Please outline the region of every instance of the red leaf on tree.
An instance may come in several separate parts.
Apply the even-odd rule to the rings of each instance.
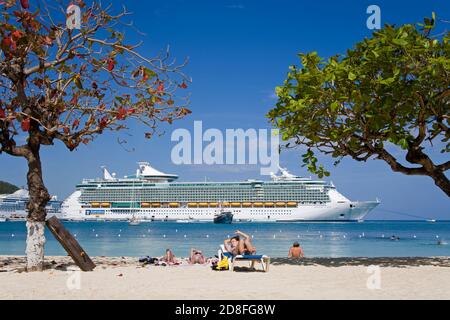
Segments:
[[[105,116],[99,121],[99,125],[101,129],[105,128],[107,126],[108,118],[109,117]]]
[[[130,114],[134,114],[135,113],[135,109],[131,108],[133,109],[129,109],[128,112]]]
[[[2,41],[2,46],[4,46],[4,47],[9,49],[12,43],[12,41],[11,37],[5,37]]]
[[[77,105],[78,103],[78,96],[76,95],[74,95],[71,100],[70,103],[73,105]]]
[[[26,119],[24,119],[21,123],[21,128],[24,132],[28,132],[30,129],[30,119],[28,118]]]
[[[192,111],[189,109],[183,107],[182,109],[181,107],[181,112],[180,110],[181,115],[187,115],[192,114]]]
[[[125,118],[128,112],[126,109],[121,107],[122,108],[119,108],[118,112],[117,119],[121,120]]]
[[[160,82],[157,88],[157,93],[161,94],[162,93],[164,92],[164,82]]]
[[[183,89],[186,89],[188,87],[186,83],[183,81],[183,82],[179,87]]]
[[[69,134],[70,130],[69,131],[69,127],[65,126],[67,127],[64,127],[64,132],[66,135]]]
[[[115,66],[115,61],[112,59],[108,59],[108,71],[111,72],[114,70]]]
[[[21,0],[20,2],[23,9],[28,9],[30,7],[29,4],[29,0]]]
[[[80,123],[78,119],[75,119],[72,126],[72,129],[78,128],[79,124]]]
[[[6,119],[6,114],[4,109],[0,108],[0,118],[4,119],[5,117]]]
[[[12,37],[17,40],[21,39],[24,35],[24,33],[20,30],[16,30],[12,33]]]

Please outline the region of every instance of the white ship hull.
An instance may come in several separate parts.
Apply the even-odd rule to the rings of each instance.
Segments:
[[[269,222],[290,222],[313,221],[362,221],[367,215],[372,210],[380,204],[376,201],[366,202],[335,201],[330,203],[318,205],[300,205],[294,208],[224,208],[224,210],[233,212],[234,217],[234,221]],[[218,211],[218,209],[212,208],[189,208],[185,207],[177,208],[138,208],[134,209],[88,208],[84,208],[78,200],[81,193],[77,191],[63,203],[62,210],[63,219],[78,221],[83,220],[114,220],[123,221],[132,219],[134,217],[139,220],[156,221],[186,221],[213,222],[214,216]]]

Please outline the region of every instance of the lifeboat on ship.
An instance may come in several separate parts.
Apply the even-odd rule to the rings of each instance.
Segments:
[[[169,203],[169,207],[172,208],[179,208],[180,207],[180,203]]]

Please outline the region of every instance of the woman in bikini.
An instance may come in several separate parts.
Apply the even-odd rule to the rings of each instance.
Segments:
[[[252,244],[250,236],[238,230],[234,233],[237,235],[229,239],[224,240],[225,249],[234,256],[239,255],[256,255],[256,247]]]

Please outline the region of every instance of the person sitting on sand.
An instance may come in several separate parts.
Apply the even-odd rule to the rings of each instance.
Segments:
[[[206,259],[205,258],[201,251],[194,248],[192,248],[191,251],[189,261],[190,264],[204,264],[206,263]]]
[[[299,243],[297,242],[296,241],[290,249],[288,254],[288,258],[293,258],[295,259],[304,258],[304,253]]]
[[[256,254],[256,247],[251,243],[250,236],[238,230],[234,233],[237,235],[229,239],[224,240],[225,249],[234,256],[239,255],[252,255]]]
[[[173,253],[171,249],[167,249],[165,254],[161,261],[165,262],[169,264],[176,264],[177,262]]]

